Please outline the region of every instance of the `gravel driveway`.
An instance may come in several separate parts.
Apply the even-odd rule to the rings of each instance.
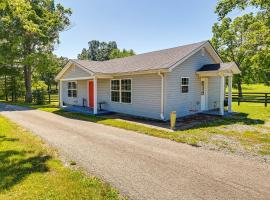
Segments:
[[[127,196],[131,199],[164,200],[189,199],[193,200],[198,199],[241,199],[245,200],[250,199],[270,199],[270,165],[261,163],[236,156],[226,155],[220,152],[209,151],[164,139],[157,138],[140,134],[134,132],[98,124],[65,118],[54,114],[36,110],[23,109],[19,107],[0,104],[0,113],[30,130],[34,133],[40,136],[49,143],[59,149],[60,153],[69,159],[74,160],[81,166],[92,174],[102,178],[113,186],[119,189],[122,194]]]

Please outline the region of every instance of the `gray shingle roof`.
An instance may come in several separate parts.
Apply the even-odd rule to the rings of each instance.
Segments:
[[[204,41],[202,42],[196,43],[177,47],[163,50],[155,51],[151,52],[128,57],[115,59],[106,61],[98,61],[76,60],[71,60],[74,62],[91,71],[95,73],[104,73],[108,74],[115,73],[121,73],[132,72],[152,70],[165,69],[169,68],[190,54],[197,49],[209,41]]]

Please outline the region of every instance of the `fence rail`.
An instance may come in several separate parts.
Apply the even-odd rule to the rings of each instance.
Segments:
[[[54,90],[50,91],[42,91],[44,96],[43,102],[44,100],[44,102],[49,104],[51,103],[58,102],[59,100],[58,92],[57,90]],[[37,102],[38,100],[38,95],[35,93],[38,91],[33,91],[33,102]]]
[[[263,103],[266,108],[270,102],[270,93],[261,93],[259,92],[255,93],[247,92],[245,93],[241,93],[243,94],[237,93],[233,93],[232,95],[232,99],[234,102],[238,102],[238,105],[240,105],[242,101],[243,102],[259,103]],[[228,99],[228,94],[226,96]]]

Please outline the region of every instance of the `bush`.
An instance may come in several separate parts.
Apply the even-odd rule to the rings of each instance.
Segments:
[[[45,103],[45,91],[43,90],[37,90],[33,92],[35,101],[37,105],[44,105]]]

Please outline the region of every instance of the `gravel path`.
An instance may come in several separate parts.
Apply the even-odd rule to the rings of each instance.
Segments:
[[[163,200],[188,199],[194,200],[199,199],[241,199],[245,200],[252,199],[270,199],[270,165],[246,159],[241,157],[226,155],[220,152],[209,151],[164,139],[152,137],[116,128],[93,123],[65,118],[54,114],[36,110],[30,110],[15,106],[7,106],[0,103],[0,113],[30,130],[58,149],[60,153],[68,159],[74,160],[81,166],[92,174],[102,178],[113,186],[119,189],[122,194],[127,196],[131,199]]]

